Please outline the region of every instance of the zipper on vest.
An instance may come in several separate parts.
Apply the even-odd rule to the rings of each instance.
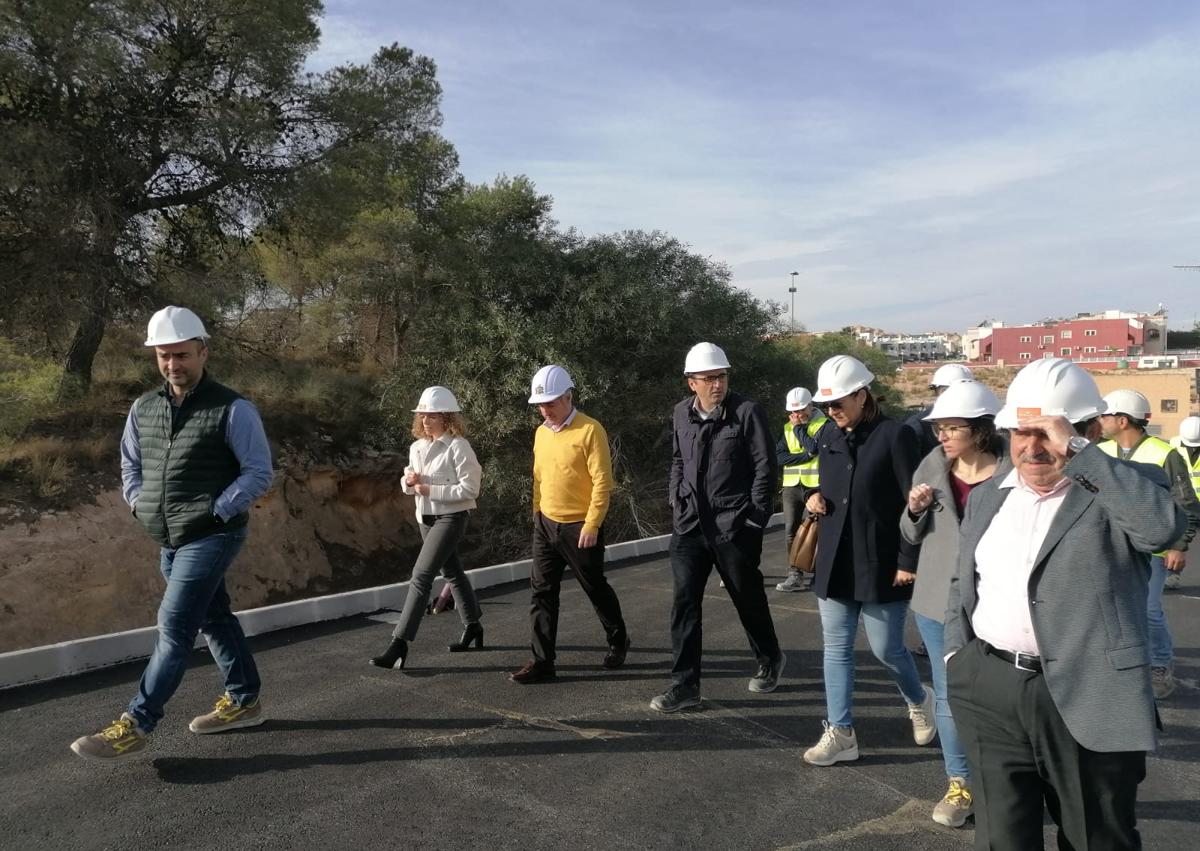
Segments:
[[[166,512],[166,499],[169,465],[174,436],[174,425],[175,409],[170,399],[167,398],[168,412],[167,425],[168,439],[163,461],[162,480],[160,503],[160,511],[163,523],[164,535],[168,549],[174,549],[170,534],[169,521]]]

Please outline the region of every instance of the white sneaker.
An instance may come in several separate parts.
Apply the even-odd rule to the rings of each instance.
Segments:
[[[1176,590],[1181,586],[1182,580],[1182,573],[1173,571],[1168,573],[1165,582],[1165,588],[1169,590]]]
[[[1156,700],[1162,700],[1170,696],[1174,691],[1176,687],[1176,682],[1170,667],[1166,666],[1153,666],[1151,669],[1153,694]]]
[[[823,721],[824,732],[819,742],[804,753],[803,758],[807,763],[817,766],[830,766],[841,761],[854,761],[860,758],[854,728],[832,726],[827,721]]]
[[[949,788],[942,800],[933,808],[932,819],[937,823],[954,828],[961,827],[973,812],[973,801],[972,796],[963,779],[952,776],[949,780]]]
[[[908,705],[908,711],[912,726],[914,742],[919,745],[929,744],[937,734],[934,715],[934,695],[931,689],[925,687],[925,700],[919,705]]]
[[[811,574],[807,574],[800,571],[791,570],[784,581],[778,583],[775,587],[777,591],[786,592],[802,592],[810,589],[812,583]]]

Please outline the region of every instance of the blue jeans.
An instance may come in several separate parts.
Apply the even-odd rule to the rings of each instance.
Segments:
[[[870,647],[873,653],[895,682],[906,702],[911,705],[921,704],[925,698],[925,692],[912,656],[904,643],[905,617],[910,603],[905,600],[882,604],[830,598],[818,600],[823,632],[824,654],[824,673],[828,721],[832,726],[853,727],[852,705],[854,682],[854,645],[861,613]]]
[[[237,705],[244,705],[258,696],[261,685],[256,666],[240,624],[232,611],[224,580],[225,574],[246,539],[247,531],[245,527],[233,531],[214,534],[172,550],[163,548],[160,552],[160,569],[167,583],[158,613],[158,641],[140,682],[138,693],[127,709],[143,732],[151,732],[164,715],[164,706],[179,686],[191,655],[198,631],[203,633],[211,653],[223,675],[226,690]]]
[[[947,778],[954,777],[968,780],[970,776],[966,755],[958,735],[957,728],[952,716],[947,697],[946,665],[944,659],[944,624],[913,611],[913,617],[927,649],[932,673],[932,681],[935,698],[935,718]]]
[[[1151,665],[1157,667],[1170,667],[1173,659],[1173,642],[1163,607],[1163,593],[1168,572],[1165,567],[1163,557],[1155,555],[1150,558],[1151,569],[1148,592],[1147,613]]]

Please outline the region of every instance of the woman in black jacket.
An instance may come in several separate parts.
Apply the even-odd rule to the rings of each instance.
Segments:
[[[883,416],[869,386],[875,377],[860,361],[840,354],[823,363],[818,374],[818,390],[813,399],[832,421],[819,433],[819,485],[808,493],[806,507],[821,519],[814,586],[822,619],[827,717],[822,738],[803,755],[808,763],[823,766],[859,758],[852,713],[854,678],[853,652],[858,625],[861,618],[873,653],[895,682],[907,704],[915,741],[922,746],[934,739],[933,695],[921,683],[915,663],[904,643],[905,621],[914,583],[918,549],[902,539],[898,526],[919,460],[916,436],[902,423]]]

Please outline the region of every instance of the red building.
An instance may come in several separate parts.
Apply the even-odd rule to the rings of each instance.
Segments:
[[[990,335],[980,337],[974,363],[1015,366],[1046,357],[1062,357],[1090,365],[1105,362],[1109,363],[1150,354],[1161,354],[1165,347],[1165,326],[1153,321],[1158,317],[1123,315],[1117,314],[1082,317],[1045,324],[1010,327],[992,327]]]

